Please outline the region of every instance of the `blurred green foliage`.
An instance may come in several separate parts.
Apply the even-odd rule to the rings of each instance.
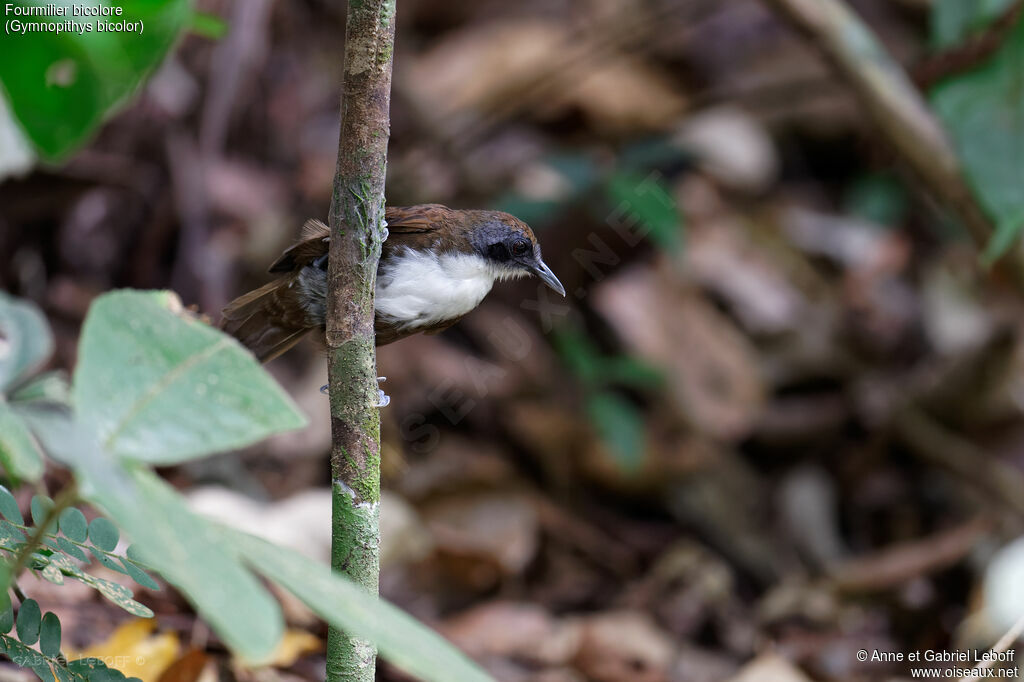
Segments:
[[[31,30],[25,33],[9,32],[0,43],[0,82],[17,120],[41,156],[53,160],[62,158],[86,141],[108,115],[131,95],[162,60],[183,31],[193,26],[205,35],[223,34],[223,24],[219,19],[194,12],[191,0],[94,0],[89,2],[56,5],[70,8],[83,6],[93,8],[120,7],[123,11],[121,16],[93,17],[53,17],[20,16],[12,12],[5,14],[5,20],[16,20],[29,25],[40,22],[66,25],[64,29]],[[142,31],[100,32],[95,29],[99,23],[122,22],[141,22]],[[26,8],[41,5],[30,0],[10,0],[15,7]],[[70,22],[93,27],[90,32],[66,24]]]
[[[993,262],[1010,248],[1024,226],[1024,193],[1021,180],[1024,176],[1024,18],[1020,18],[995,53],[979,67],[943,80],[930,92],[933,106],[949,132],[966,171],[969,183],[996,224],[996,230],[984,254],[985,261]],[[955,43],[987,24],[1010,4],[1004,1],[966,2],[959,0],[941,0],[934,8],[933,42],[940,46]]]
[[[634,233],[646,236],[661,249],[671,252],[678,251],[682,246],[683,224],[682,217],[663,177],[656,170],[645,174],[627,170],[613,173],[605,186],[605,191],[612,206],[608,221],[620,222]]]
[[[905,188],[896,175],[887,174],[866,174],[856,179],[847,189],[843,198],[844,212],[863,219],[880,226],[892,226],[900,224],[906,216],[909,208],[908,199]]]
[[[662,387],[665,379],[659,370],[634,357],[604,354],[582,330],[567,325],[556,330],[554,337],[556,347],[565,362],[583,385],[587,417],[623,472],[635,472],[642,466],[647,446],[644,430],[645,420],[643,410],[616,390],[621,389],[644,391],[656,391]]]
[[[1003,12],[1012,5],[1015,0],[935,0],[931,17],[931,42],[934,48],[943,49],[955,46],[975,33],[983,29]]]

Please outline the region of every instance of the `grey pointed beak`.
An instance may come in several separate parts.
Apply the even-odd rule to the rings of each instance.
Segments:
[[[564,287],[549,267],[543,261],[539,261],[538,265],[533,268],[533,272],[549,287],[560,294],[564,297],[566,294]]]

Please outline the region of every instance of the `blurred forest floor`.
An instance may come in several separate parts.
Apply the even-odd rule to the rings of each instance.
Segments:
[[[987,610],[983,586],[995,549],[1021,533],[1024,516],[1024,298],[996,273],[983,270],[974,248],[910,178],[844,86],[813,51],[759,2],[696,0],[541,2],[399,0],[387,202],[502,208],[530,221],[570,297],[556,301],[532,280],[498,285],[478,311],[441,336],[418,336],[379,350],[391,406],[383,410],[385,482],[382,594],[434,626],[503,680],[556,682],[845,681],[906,678],[906,663],[858,662],[856,650],[905,652],[989,647],[1007,628]],[[218,42],[189,36],[130,106],[68,163],[0,184],[0,286],[42,304],[58,332],[57,366],[72,368],[78,330],[90,300],[112,287],[171,288],[216,320],[223,303],[268,279],[264,271],[308,217],[326,217],[336,156],[344,3],[208,0],[202,7],[225,18],[231,31]],[[242,452],[163,472],[201,508],[325,559],[329,541],[329,420],[322,352],[311,344],[269,366],[313,421],[308,428]],[[166,680],[195,679],[200,674],[265,682],[322,678],[324,628],[297,604],[288,604],[292,648],[275,669],[252,671],[229,660],[180,599],[164,590],[137,597],[155,611],[163,639],[142,632],[126,646],[158,647]],[[851,4],[903,64],[914,66],[928,51],[928,0],[862,0]],[[126,616],[88,591],[56,590],[49,605],[43,583],[32,588],[82,648],[110,636]],[[381,679],[404,679],[385,665]]]

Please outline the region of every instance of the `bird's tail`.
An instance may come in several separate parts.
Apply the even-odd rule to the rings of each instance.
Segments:
[[[295,282],[289,278],[281,278],[236,298],[224,308],[220,327],[234,337],[250,350],[262,362],[268,362],[290,349],[308,332],[314,328],[303,315],[296,315],[304,309],[293,299],[299,295],[296,287],[290,286]]]

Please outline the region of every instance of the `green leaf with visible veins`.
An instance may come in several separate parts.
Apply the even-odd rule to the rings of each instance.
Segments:
[[[91,308],[84,325],[71,395],[82,422],[95,425],[104,450],[122,458],[158,464],[172,464],[217,452],[245,447],[274,433],[303,426],[306,419],[272,377],[235,340],[183,311],[177,297],[168,292],[119,291],[101,296]]]

